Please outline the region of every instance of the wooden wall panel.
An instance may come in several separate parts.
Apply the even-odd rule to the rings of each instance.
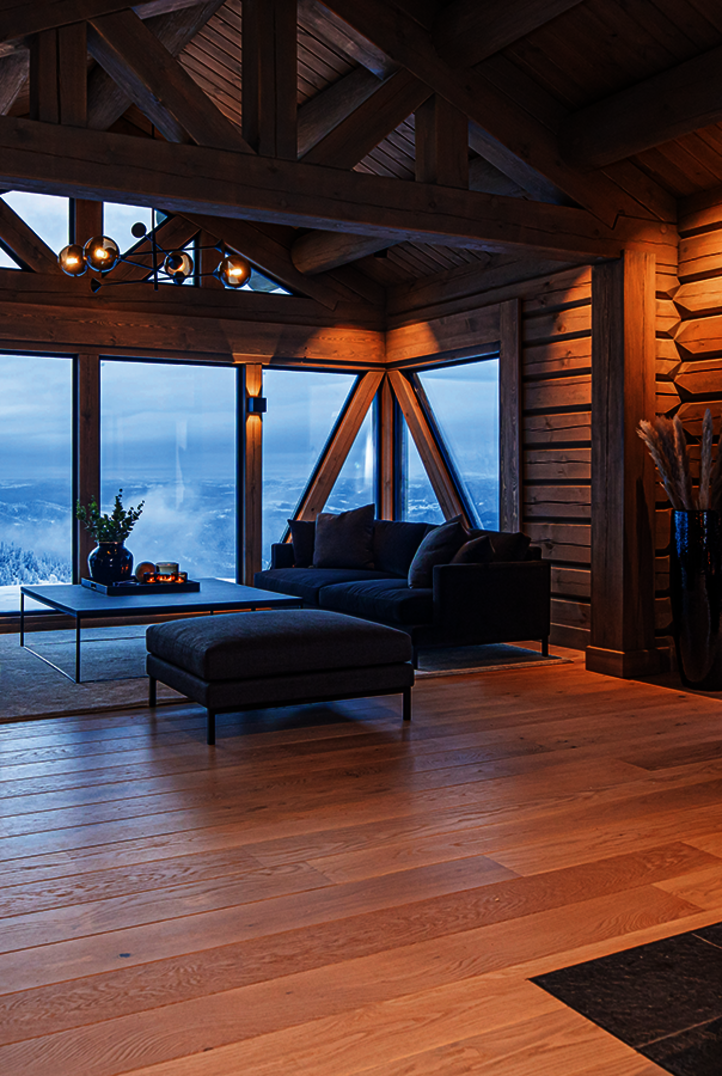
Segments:
[[[543,281],[529,283],[522,304],[523,335],[522,346],[522,432],[523,466],[522,527],[543,550],[544,557],[552,562],[552,642],[582,648],[588,644],[590,623],[591,441],[591,273],[589,267],[580,267]]]

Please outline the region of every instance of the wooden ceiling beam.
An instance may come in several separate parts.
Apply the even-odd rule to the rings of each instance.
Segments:
[[[29,76],[29,51],[25,47],[14,51],[0,59],[0,114],[7,114],[19,96]]]
[[[630,240],[657,242],[666,225],[621,217],[613,229],[604,226],[586,211],[322,167],[301,162],[269,160],[252,155],[46,124],[10,117],[0,117],[0,185],[90,199],[160,207],[170,212],[192,212],[317,229],[341,231],[387,239],[388,243],[407,241],[439,243],[476,249],[539,249],[565,256],[570,252],[588,257],[614,257]]]
[[[451,59],[444,61],[437,53],[432,36],[414,21],[380,0],[325,0],[326,5],[356,31],[375,43],[390,58],[414,74],[504,145],[514,154],[607,224],[612,225],[621,211],[635,217],[644,211],[638,202],[602,173],[584,175],[560,158],[556,133],[545,126],[520,104],[502,92],[478,69],[468,70]],[[653,213],[667,213],[665,219],[671,219],[671,207],[666,199],[662,208],[655,206]]]
[[[722,45],[583,109],[570,116],[562,126],[559,137],[565,157],[580,168],[599,168],[709,125],[722,119]]]
[[[302,26],[315,32],[324,40],[335,46],[345,55],[359,63],[379,78],[384,79],[396,69],[397,65],[379,48],[369,38],[348,25],[326,6],[318,0],[297,0],[299,19]]]
[[[61,273],[56,254],[47,245],[5,201],[0,198],[0,239],[18,258],[22,263],[35,272],[57,275]]]
[[[311,276],[346,265],[386,248],[390,245],[388,238],[371,237],[339,232],[314,231],[298,238],[291,249],[291,256],[295,267],[300,273]]]
[[[424,83],[406,71],[398,71],[381,84],[374,93],[305,155],[303,160],[309,163],[344,169],[351,169],[413,112],[429,95],[430,91]]]
[[[36,33],[126,10],[131,6],[125,0],[33,0],[4,0],[0,5],[0,42],[10,41]],[[152,0],[132,6],[138,17],[145,19],[197,5],[202,0]]]
[[[223,4],[225,0],[205,0],[205,3],[196,4],[191,8],[172,12],[149,20],[146,25],[172,56],[176,57]],[[131,99],[101,66],[97,65],[91,72],[88,79],[88,114],[87,125],[93,129],[106,130],[122,116],[132,103]]]
[[[253,152],[231,121],[222,114],[154,35],[131,10],[91,20],[88,29],[88,48],[95,58],[169,141],[182,142],[190,138],[199,144],[217,149],[229,149],[249,153]]]
[[[471,67],[525,36],[557,16],[578,5],[583,0],[505,0],[504,4],[496,0],[455,0],[438,13],[434,29],[434,39],[441,56]]]
[[[293,160],[297,157],[296,121],[297,69],[297,23],[296,0],[243,0],[242,120],[244,137],[249,145],[261,155]]]
[[[371,96],[379,86],[379,79],[364,67],[359,66],[302,104],[298,110],[297,145],[298,155],[301,159]],[[2,93],[2,86],[0,82],[0,96]],[[0,77],[3,70],[0,64]]]

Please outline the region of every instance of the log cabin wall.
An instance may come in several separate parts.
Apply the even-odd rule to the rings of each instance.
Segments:
[[[591,268],[581,267],[529,284],[522,301],[522,527],[544,551],[544,557],[552,562],[552,642],[583,649],[588,643],[590,623],[591,526]]]
[[[722,189],[688,197],[680,201],[678,278],[671,274],[666,278],[658,271],[657,414],[679,414],[690,442],[693,465],[699,461],[699,442],[704,411],[709,406],[715,421],[715,433],[719,434],[722,409]],[[659,482],[656,521],[657,555],[656,627],[659,644],[671,643],[671,611],[668,593],[670,508]]]

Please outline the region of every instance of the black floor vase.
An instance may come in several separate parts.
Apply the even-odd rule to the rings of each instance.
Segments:
[[[711,691],[722,690],[722,642],[720,616],[722,605],[722,521],[715,511],[672,511],[670,561],[670,587],[674,636],[679,670],[682,682],[686,687]]]

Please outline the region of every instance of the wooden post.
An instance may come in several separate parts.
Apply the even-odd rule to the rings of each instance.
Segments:
[[[469,179],[468,160],[469,150],[468,117],[440,96],[435,94],[428,98],[415,112],[416,181],[468,189]]]
[[[241,443],[243,489],[240,500],[242,507],[242,561],[242,582],[252,586],[254,574],[261,569],[262,557],[262,416],[258,413],[249,413],[247,407],[248,398],[262,395],[262,364],[252,363],[244,366],[243,392],[239,394],[243,409],[243,416],[238,416],[244,434]]]
[[[521,305],[519,299],[511,299],[500,304],[499,410],[499,466],[500,482],[499,525],[501,530],[518,531],[521,527],[522,456],[521,447]]]
[[[399,452],[397,421],[398,405],[395,400],[388,378],[385,377],[376,396],[377,444],[376,470],[377,474],[377,513],[380,518],[390,520],[396,519],[397,495],[398,450]]]
[[[243,7],[242,121],[243,137],[260,155],[295,160],[297,153],[296,117],[297,69],[296,41],[297,33],[296,0],[244,0]]]
[[[654,644],[654,478],[652,462],[635,431],[639,420],[655,414],[655,256],[641,251],[626,251],[621,259],[594,267],[592,285],[592,534],[591,643],[586,652],[586,663],[589,670],[627,678],[658,670],[661,656]]]
[[[80,199],[73,199],[71,206],[71,242],[83,245],[86,241],[94,236],[103,234],[103,202]]]
[[[100,357],[96,353],[78,354],[75,364],[75,464],[74,499],[86,505],[93,496],[100,499]],[[74,548],[73,581],[78,583],[81,577],[88,575],[87,558],[95,544],[85,528],[79,521],[74,520]]]
[[[30,41],[30,118],[45,122],[85,128],[87,121],[87,40],[86,23],[82,22],[42,31],[33,35]]]

